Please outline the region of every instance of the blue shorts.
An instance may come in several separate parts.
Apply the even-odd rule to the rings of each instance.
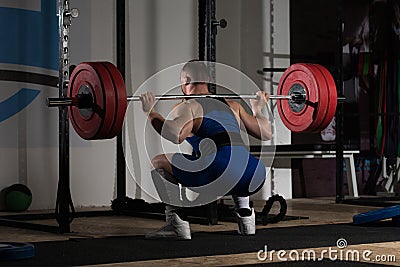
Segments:
[[[197,157],[192,155],[177,153],[172,156],[172,170],[175,177],[183,186],[188,187],[192,190],[198,192],[200,188],[204,188],[205,192],[212,190],[217,195],[227,195],[248,196],[255,193],[260,190],[264,183],[266,175],[266,170],[264,164],[259,160],[250,154],[244,146],[222,146],[214,153],[205,156]]]

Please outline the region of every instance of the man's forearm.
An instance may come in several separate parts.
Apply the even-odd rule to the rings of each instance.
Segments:
[[[161,135],[162,130],[165,120],[165,119],[162,115],[158,113],[153,110],[151,110],[147,115],[147,117],[154,129]]]
[[[253,113],[253,116],[256,118],[260,128],[260,139],[263,140],[269,140],[272,138],[272,134],[271,127],[270,123],[266,116],[263,114],[262,109],[258,109],[254,108],[252,109]]]

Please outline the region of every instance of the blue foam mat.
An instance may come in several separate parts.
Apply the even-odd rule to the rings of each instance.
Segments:
[[[0,261],[24,259],[30,258],[34,257],[35,253],[35,249],[34,245],[29,243],[24,243],[8,242],[6,243],[0,243]]]
[[[394,222],[398,222],[400,217],[400,205],[395,205],[397,206],[393,206],[385,208],[375,210],[363,213],[358,214],[354,216],[353,217],[353,223],[356,224],[361,224],[379,221],[382,220],[392,218]]]

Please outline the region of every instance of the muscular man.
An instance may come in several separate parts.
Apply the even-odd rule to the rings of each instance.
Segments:
[[[141,95],[142,108],[154,129],[163,137],[172,142],[178,144],[186,140],[193,146],[193,155],[179,153],[158,155],[151,160],[155,169],[152,173],[153,178],[160,175],[170,182],[192,188],[202,187],[221,179],[220,185],[227,185],[228,189],[227,195],[232,195],[235,205],[235,209],[239,226],[238,233],[244,235],[255,235],[255,212],[249,205],[249,196],[259,190],[263,185],[266,174],[264,165],[257,159],[250,155],[243,142],[240,135],[241,129],[247,131],[248,134],[261,140],[269,140],[272,134],[270,124],[262,111],[269,98],[267,93],[259,91],[256,99],[251,100],[252,114],[248,113],[241,104],[235,101],[228,101],[222,98],[192,98],[181,102],[173,107],[171,119],[167,119],[154,110],[155,96],[150,91]],[[184,65],[181,71],[181,88],[184,95],[205,95],[210,94],[208,87],[209,80],[208,71],[204,63],[197,61],[190,61]],[[146,238],[153,239],[157,238],[191,239],[189,223],[179,217],[179,205],[166,205],[167,224],[158,231],[148,234]],[[212,140],[213,144],[203,142]]]

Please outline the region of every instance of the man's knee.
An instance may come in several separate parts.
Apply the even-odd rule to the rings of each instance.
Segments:
[[[177,184],[176,185],[179,183],[177,179],[171,174],[168,172],[164,170],[166,169],[160,168],[156,168],[151,172],[153,180],[153,181],[159,177],[164,179],[168,181],[173,184]]]

